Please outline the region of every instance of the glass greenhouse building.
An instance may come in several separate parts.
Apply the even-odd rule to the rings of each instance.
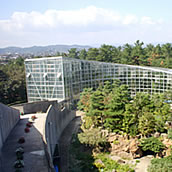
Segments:
[[[172,89],[172,69],[157,68],[140,66],[129,65],[121,64],[108,63],[93,61],[82,60],[70,58],[62,57],[46,57],[48,58],[30,59],[25,60],[27,91],[28,101],[30,102],[46,100],[56,100],[60,101],[69,99],[72,100],[79,98],[79,95],[82,90],[87,87],[98,88],[99,84],[105,82],[103,81],[118,79],[124,84],[128,85],[131,95],[134,95],[138,92],[144,92],[152,94],[155,93],[160,93]]]

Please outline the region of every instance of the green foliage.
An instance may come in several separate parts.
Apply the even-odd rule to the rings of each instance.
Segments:
[[[86,61],[87,60],[97,60],[98,62],[99,49],[97,48],[90,48],[87,53]]]
[[[153,133],[157,131],[160,132],[165,132],[165,124],[170,118],[171,114],[170,105],[164,102],[164,100],[165,100],[163,95],[153,95],[152,98],[149,94],[141,93],[137,93],[135,97],[134,96],[133,101],[125,105],[125,111],[124,115],[123,122],[122,130],[128,134],[129,134],[133,136],[136,134],[140,133],[144,136],[148,136]]]
[[[120,132],[122,131],[127,134],[131,136],[135,136],[139,134],[143,136],[149,136],[153,133],[158,132],[166,132],[167,128],[166,127],[166,122],[171,120],[172,113],[169,104],[165,102],[165,96],[162,94],[156,94],[151,97],[150,94],[142,93],[137,93],[135,97],[134,96],[132,102],[128,89],[127,85],[120,85],[120,81],[116,80],[112,83],[105,81],[104,86],[100,85],[97,90],[93,91],[92,89],[86,89],[81,93],[81,97],[78,105],[78,109],[85,111],[87,116],[90,117],[83,123],[83,127],[87,129],[91,127],[91,126],[104,128],[114,132]]]
[[[95,161],[95,163],[94,163],[96,167],[97,167],[100,172],[102,171],[107,172],[115,170],[117,172],[134,172],[134,169],[128,165],[126,164],[127,165],[122,165],[108,157],[108,155],[106,154],[98,154],[96,157],[97,160],[101,160],[102,163],[98,162],[100,161]]]
[[[172,129],[169,129],[168,132],[168,138],[172,140]]]
[[[139,118],[139,122],[138,129],[140,133],[144,136],[147,136],[155,132],[155,126],[156,124],[154,116],[151,112],[144,112],[142,116]]]
[[[131,135],[132,136],[136,136],[138,133],[138,120],[137,116],[136,111],[134,111],[135,106],[134,108],[132,104],[133,103],[128,103],[130,104],[126,104],[125,106],[125,110],[122,126],[122,130],[126,133]]]
[[[126,44],[121,47],[121,46],[116,47],[111,45],[107,45],[103,44],[100,48],[91,48],[86,51],[85,49],[81,50],[80,51],[75,48],[72,48],[69,52],[68,57],[90,60],[118,63],[124,64],[141,65],[151,66],[158,67],[168,68],[172,68],[172,44],[168,43],[161,45],[159,44],[155,46],[152,44],[145,45],[142,41],[137,40],[134,44],[135,45]]]
[[[154,106],[154,115],[156,123],[155,127],[156,131],[161,132],[165,132],[165,125],[166,121],[168,121],[171,117],[172,113],[171,115],[171,110],[170,105],[164,102],[165,100],[165,98],[163,94],[157,94],[152,97],[152,98]]]
[[[87,145],[91,147],[101,147],[99,148],[105,147],[107,143],[107,139],[98,128],[94,128],[90,130],[86,130],[82,133],[79,133],[78,136],[79,141],[83,144]]]
[[[74,58],[78,59],[79,57],[79,50],[78,52],[77,48],[70,48],[72,49],[68,50],[69,54],[68,52],[68,57],[73,58]]]
[[[84,116],[82,126],[82,128],[86,129],[90,129],[92,125],[93,127],[94,124],[92,118],[89,116]]]
[[[136,160],[136,163],[140,163],[140,160]]]
[[[84,49],[82,49],[79,53],[79,59],[80,59],[83,60],[81,59],[85,60],[87,56],[87,51]]]
[[[119,132],[121,130],[122,126],[123,115],[125,111],[125,104],[129,103],[130,98],[128,90],[128,87],[126,85],[122,85],[118,87],[115,86],[110,94],[111,98],[111,99],[107,105],[106,104],[106,109],[107,109],[105,113],[106,117],[104,126],[110,130],[115,132]]]
[[[114,140],[113,143],[114,144],[118,144],[121,143],[117,140]]]
[[[92,92],[93,94],[92,88],[85,88],[81,94],[80,99],[78,103],[78,109],[85,112],[88,112],[90,108],[91,102],[90,103],[91,99]]]
[[[134,124],[130,126],[129,135],[133,137],[134,137],[139,133],[138,128],[138,126]]]
[[[5,104],[9,104],[17,102],[25,102],[26,100],[26,90],[24,66],[24,60],[21,58],[17,58],[16,60],[12,60],[7,63],[9,64],[4,65],[0,65],[0,102],[4,103]]]
[[[140,141],[140,145],[139,145],[142,149],[144,151],[151,151],[155,153],[158,153],[162,151],[165,147],[165,146],[158,138],[152,137],[150,137],[148,138],[143,139]]]
[[[172,170],[172,155],[169,156],[164,158],[158,159],[152,159],[151,164],[148,168],[148,172],[171,172]]]
[[[104,98],[103,87],[100,85],[97,90],[92,93],[91,97],[91,101],[90,108],[87,114],[89,116],[91,116],[94,122],[94,125],[98,127],[99,126],[103,126],[104,120],[104,108],[105,110]]]

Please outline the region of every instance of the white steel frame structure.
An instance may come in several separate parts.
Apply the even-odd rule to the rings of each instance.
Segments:
[[[172,90],[172,69],[156,68],[151,67],[139,66],[120,64],[108,63],[93,61],[82,60],[64,57],[44,57],[46,58],[33,59],[29,59],[25,60],[27,91],[28,101],[31,102],[43,100],[58,100],[58,101],[70,99],[70,100],[77,99],[80,93],[83,89],[88,87],[97,88],[99,84],[105,82],[103,81],[118,79],[124,84],[128,85],[130,91],[132,96],[139,92],[144,92],[152,94],[157,93],[161,93],[168,90]]]

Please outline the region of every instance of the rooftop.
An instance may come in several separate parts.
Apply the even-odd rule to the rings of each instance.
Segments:
[[[167,73],[172,74],[172,69],[164,68],[156,67],[144,66],[130,65],[126,64],[110,63],[104,62],[84,60],[77,59],[65,57],[59,56],[57,57],[47,57],[32,59],[26,59],[25,62],[37,61],[52,60],[58,60],[63,58],[64,59],[76,61],[91,62],[101,64],[109,64],[121,66],[125,67],[136,68],[141,69],[150,70],[158,72],[163,72]]]

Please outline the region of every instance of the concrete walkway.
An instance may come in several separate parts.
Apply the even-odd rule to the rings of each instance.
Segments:
[[[25,132],[24,130],[29,119],[33,114],[29,114],[31,115],[24,115],[22,118],[14,128],[8,137],[2,149],[1,163],[2,165],[0,172],[11,172],[15,171],[14,167],[14,163],[16,160],[16,156],[15,151],[18,147],[22,146],[24,149],[24,168],[22,168],[22,172],[48,172],[49,170],[44,150],[44,144],[42,139],[42,135],[41,135],[39,130],[34,126],[38,125],[38,129],[40,125],[44,125],[41,123],[37,124],[37,119],[35,121],[34,125],[30,128],[30,132],[26,133]],[[21,144],[17,143],[20,137],[24,137],[25,139],[25,143]],[[40,116],[45,114],[35,114],[39,117]]]

